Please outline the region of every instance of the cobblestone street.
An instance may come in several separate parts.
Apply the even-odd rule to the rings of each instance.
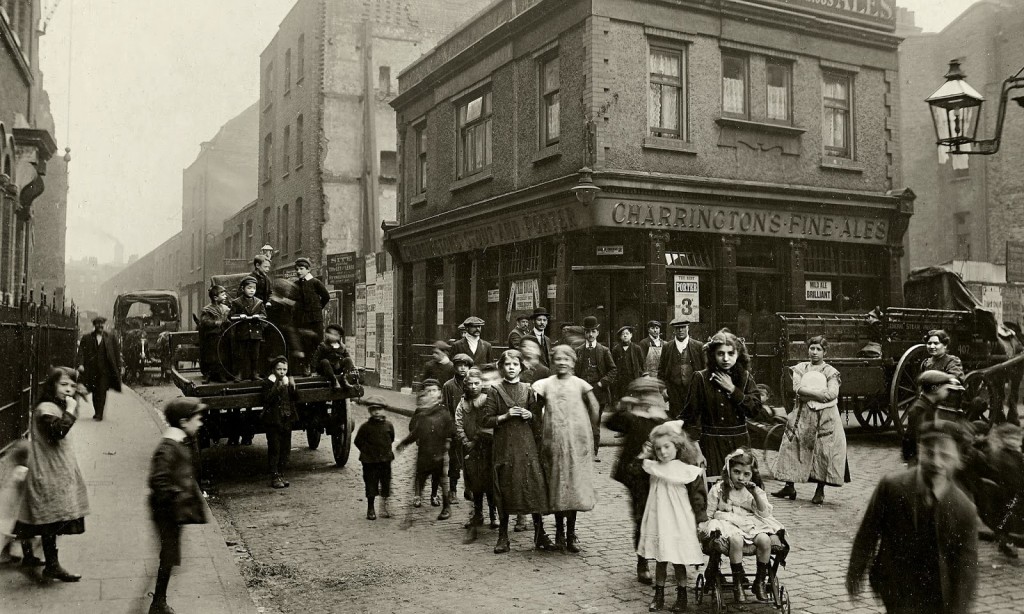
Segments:
[[[463,524],[471,507],[463,500],[448,521],[435,521],[438,509],[427,505],[417,510],[409,507],[413,455],[408,451],[394,463],[395,518],[365,521],[365,503],[357,450],[345,469],[334,468],[327,439],[316,452],[308,449],[303,433],[294,433],[289,489],[270,490],[265,473],[265,442],[260,435],[252,447],[219,447],[209,451],[205,461],[219,468],[211,504],[227,540],[231,541],[257,604],[269,612],[613,612],[644,612],[652,591],[636,582],[626,490],[609,478],[617,448],[602,448],[598,470],[599,505],[593,512],[580,515],[579,532],[584,552],[578,555],[539,553],[530,548],[530,533],[513,534],[512,553],[500,557],[491,553],[497,531],[484,530],[476,543],[464,544]],[[899,466],[894,436],[850,433],[850,466],[854,482],[841,489],[827,489],[825,506],[818,508],[808,503],[814,488],[800,485],[798,501],[774,501],[776,517],[788,527],[792,548],[788,567],[778,574],[791,595],[793,612],[817,614],[829,612],[871,613],[883,611],[869,596],[851,603],[842,584],[851,542],[870,494],[881,475]],[[1012,600],[1024,587],[1020,566],[999,555],[991,542],[980,543],[980,584],[976,612],[1007,613],[1020,611]],[[171,386],[139,389],[143,396],[157,405],[179,393]],[[408,418],[391,413],[399,438],[407,432]],[[747,604],[729,611],[770,612],[770,605]],[[353,404],[350,410],[358,425],[367,419],[365,409]],[[691,611],[711,611],[707,601],[694,608],[691,594]],[[406,514],[413,524],[404,531],[401,527]],[[779,484],[768,480],[766,489],[774,490]]]

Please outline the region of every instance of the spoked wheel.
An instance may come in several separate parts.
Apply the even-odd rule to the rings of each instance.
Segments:
[[[322,434],[322,430],[319,426],[307,428],[306,432],[308,445],[310,450],[317,450],[319,446]]]
[[[788,592],[786,591],[785,587],[780,586],[779,591],[779,608],[783,614],[791,614],[791,605]]]
[[[964,391],[960,394],[961,403],[960,407],[966,414],[969,421],[980,420],[990,424],[992,420],[991,403],[995,400],[1001,404],[1001,400],[998,395],[994,395],[991,389],[992,384],[984,379],[980,373],[972,372],[967,375],[964,380]]]
[[[350,418],[344,425],[341,433],[331,435],[332,450],[336,466],[340,468],[345,466],[349,458],[351,449],[352,439],[352,435],[355,427],[354,420]]]
[[[917,344],[908,349],[899,360],[895,369],[890,387],[890,416],[898,434],[902,435],[906,429],[909,409],[916,397],[917,393],[916,379],[920,371],[920,365],[927,355],[925,344]]]
[[[694,589],[695,599],[695,603],[699,605],[703,602],[705,587],[705,578],[703,574],[698,574],[696,580]]]
[[[720,578],[715,580],[712,584],[711,609],[713,614],[721,614],[725,612],[725,605],[722,593],[722,583]]]
[[[891,423],[892,419],[889,413],[889,406],[884,396],[866,397],[851,399],[854,414],[861,427],[870,430],[880,430],[888,427]]]

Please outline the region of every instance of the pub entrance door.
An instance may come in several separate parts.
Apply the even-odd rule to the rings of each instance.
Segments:
[[[744,340],[751,359],[751,369],[756,382],[775,388],[778,383],[765,380],[769,374],[780,372],[773,363],[780,360],[777,350],[779,327],[776,313],[783,310],[783,281],[780,275],[767,271],[756,273],[737,273],[738,306],[737,323],[735,333]]]
[[[599,341],[610,348],[618,340],[613,338],[618,328],[626,324],[635,325],[637,332],[633,335],[644,335],[643,306],[642,300],[644,272],[641,266],[637,269],[619,270],[573,271],[573,323],[580,326],[586,316],[595,316],[600,324]]]

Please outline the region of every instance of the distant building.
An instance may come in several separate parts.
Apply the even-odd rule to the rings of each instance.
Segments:
[[[65,265],[66,291],[69,300],[73,300],[79,311],[91,311],[110,317],[113,305],[113,295],[105,293],[102,286],[124,268],[124,264],[110,263],[100,263],[95,256],[78,259],[68,259]]]
[[[923,101],[941,85],[950,59],[959,58],[968,81],[986,98],[978,128],[978,138],[993,137],[1002,80],[1016,73],[1024,63],[1024,3],[1020,0],[982,0],[972,5],[940,32],[923,32],[913,24],[913,13],[903,13],[903,41],[900,47],[900,101],[903,142],[901,153],[904,177],[918,195],[916,212],[908,230],[908,258],[911,267],[949,263],[955,260],[1005,264],[1007,241],[1024,241],[1024,122],[1024,111],[1011,101],[1007,109],[1000,151],[993,155],[948,155],[945,149],[937,147],[929,106]]]
[[[455,27],[488,4],[488,0],[447,0],[443,2],[417,2],[413,0],[298,0],[261,56],[260,139],[259,193],[255,209],[225,224],[225,232],[248,239],[252,222],[255,242],[270,243],[275,249],[273,264],[276,274],[290,274],[296,257],[310,258],[316,275],[326,277],[338,295],[331,314],[342,323],[356,347],[356,363],[369,369],[371,381],[390,385],[390,336],[394,316],[374,299],[383,286],[391,286],[390,268],[382,251],[381,222],[397,218],[396,204],[398,165],[394,113],[388,103],[397,93],[397,74]],[[346,278],[325,276],[327,262],[341,258],[347,259]],[[236,259],[241,252],[236,248],[230,258]]]

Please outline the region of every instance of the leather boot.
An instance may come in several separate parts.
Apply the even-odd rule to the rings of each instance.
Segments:
[[[759,561],[756,563],[757,568],[752,589],[755,597],[759,601],[768,601],[769,599],[766,583],[768,572],[768,563],[763,563]]]
[[[71,573],[61,566],[55,552],[52,557],[48,557],[42,572],[43,576],[65,582],[77,582],[81,579],[81,575]]]
[[[26,567],[36,567],[45,565],[45,562],[34,554],[30,540],[21,540],[22,554],[21,566]]]
[[[556,549],[555,545],[550,538],[545,532],[542,523],[534,523],[534,543],[535,549],[545,551],[553,551]]]
[[[165,598],[159,599],[155,597],[148,611],[148,614],[175,614],[175,611],[168,604]]]
[[[382,501],[380,517],[385,518],[391,518],[391,515],[389,507],[389,497],[382,497]]]
[[[566,536],[566,550],[571,553],[579,553],[581,550],[579,543],[579,540],[575,532],[568,532]]]
[[[637,579],[641,584],[650,585],[652,582],[652,578],[648,566],[648,562],[645,558],[638,557],[636,567]]]
[[[446,492],[443,496],[443,506],[441,511],[437,517],[438,520],[446,520],[450,518],[451,514],[450,503],[451,505],[450,498]]]
[[[497,542],[493,552],[496,554],[500,554],[509,552],[510,546],[507,529],[500,529]]]
[[[555,548],[559,551],[564,551],[566,547],[566,536],[564,526],[556,526]]]
[[[672,612],[686,612],[688,608],[688,599],[687,588],[683,586],[677,586],[676,593],[676,600],[671,609]]]
[[[745,602],[745,595],[743,585],[747,583],[747,579],[744,568],[742,563],[731,563],[731,569],[733,577],[733,587],[734,599],[737,603],[741,603]]]
[[[662,611],[664,607],[664,587],[655,586],[654,591],[654,597],[652,601],[649,605],[648,612]]]
[[[523,532],[527,530],[527,522],[524,514],[518,514],[516,517],[515,524],[513,530],[515,532]]]
[[[795,500],[797,495],[794,485],[791,483],[787,483],[781,490],[771,493],[773,497],[782,498],[788,498],[791,500]]]

